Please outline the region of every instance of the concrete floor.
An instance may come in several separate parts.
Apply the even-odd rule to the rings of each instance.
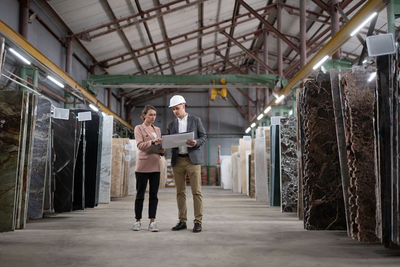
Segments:
[[[120,199],[93,209],[61,214],[45,219],[29,223],[27,229],[0,234],[0,266],[177,266],[352,266],[400,266],[400,251],[387,250],[380,245],[365,245],[349,239],[343,231],[304,231],[301,223],[294,214],[282,214],[278,208],[269,208],[246,197],[213,187],[203,187],[204,197],[203,233],[191,233],[193,214],[191,195],[188,199],[189,229],[177,232],[169,231],[177,222],[177,210],[175,202],[175,189],[162,189],[159,194],[158,221],[160,232],[154,233],[144,230],[136,232],[130,230],[133,217],[133,197]],[[147,200],[145,200],[144,216],[147,214]],[[147,219],[142,221],[145,228],[148,223]]]

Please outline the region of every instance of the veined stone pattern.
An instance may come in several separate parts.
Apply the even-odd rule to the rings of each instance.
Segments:
[[[21,118],[26,106],[24,106],[27,96],[27,92],[15,91],[4,91],[0,93],[0,170],[1,168],[0,177],[0,232],[15,230],[15,205],[18,173],[19,167],[19,155],[22,138],[21,134],[23,126]]]
[[[302,152],[302,157],[304,158],[303,173],[303,190],[304,222],[305,228],[309,230],[325,230],[346,229],[346,225],[340,171],[334,116],[329,76],[320,76],[318,81],[312,80],[307,81],[299,100],[299,105],[301,106],[302,126],[304,141]]]
[[[376,166],[374,156],[374,136],[373,127],[375,100],[375,83],[371,83],[367,81],[370,73],[362,71],[346,73],[340,82],[343,88],[344,110],[347,154],[350,179],[349,188],[349,207],[351,222],[351,234],[354,239],[364,242],[374,242],[378,241],[376,234],[376,201],[377,197],[375,191],[377,178],[375,174],[374,166]]]
[[[100,180],[99,199],[99,203],[110,203],[111,178],[111,170],[112,148],[113,122],[113,116],[103,116],[103,127],[102,144],[101,161]]]
[[[281,206],[282,212],[297,212],[298,188],[297,163],[296,132],[296,119],[293,117],[288,117],[290,118],[281,119],[281,126],[280,130],[281,138],[280,140],[281,144]]]
[[[51,102],[45,98],[39,96],[37,107],[37,113],[35,127],[33,134],[33,144],[30,185],[28,208],[28,218],[33,219],[38,219],[43,217],[44,194],[45,190],[45,184],[48,174],[47,170],[48,158],[48,149],[51,118]]]

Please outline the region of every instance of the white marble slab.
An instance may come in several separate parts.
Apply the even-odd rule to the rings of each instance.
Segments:
[[[111,176],[111,170],[112,148],[113,122],[113,116],[104,116],[103,119],[102,147],[101,158],[100,180],[99,197],[99,203],[110,203]]]
[[[268,203],[268,197],[267,178],[266,153],[266,148],[265,137],[255,138],[255,151],[254,155],[255,159],[255,183],[256,187],[255,190],[256,201]]]
[[[232,190],[233,179],[232,170],[232,156],[228,155],[223,155],[219,158],[221,158],[221,187],[224,189],[230,189]]]

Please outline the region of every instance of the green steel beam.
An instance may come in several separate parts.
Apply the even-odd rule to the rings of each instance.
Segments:
[[[220,81],[223,77],[226,81],[226,84],[236,84],[241,85],[254,84],[265,85],[267,84],[275,86],[280,80],[280,76],[272,74],[262,74],[258,75],[90,75],[88,80],[84,81],[84,85],[92,86],[116,84],[114,85],[129,84],[145,84],[150,85],[159,84],[182,85],[212,85],[214,80],[216,85],[220,85]],[[287,80],[282,80],[281,82],[284,86]]]
[[[345,69],[349,69],[351,68],[353,64],[351,61],[339,59],[339,60],[328,59],[322,66],[322,69],[325,71],[329,71],[332,69],[338,69],[336,70]]]

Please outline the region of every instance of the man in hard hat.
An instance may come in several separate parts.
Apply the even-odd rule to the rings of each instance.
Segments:
[[[202,148],[207,138],[205,130],[200,119],[193,115],[186,113],[186,100],[180,95],[174,95],[170,100],[170,107],[176,117],[173,121],[169,123],[167,130],[168,134],[174,134],[188,132],[194,132],[194,139],[186,142],[187,146],[183,146],[172,149],[172,156],[171,163],[173,170],[177,194],[177,202],[179,213],[179,222],[171,229],[175,231],[187,229],[186,220],[187,222],[186,193],[186,174],[189,175],[194,205],[194,223],[193,232],[197,233],[202,231],[202,212],[203,208],[202,204],[201,181]]]

